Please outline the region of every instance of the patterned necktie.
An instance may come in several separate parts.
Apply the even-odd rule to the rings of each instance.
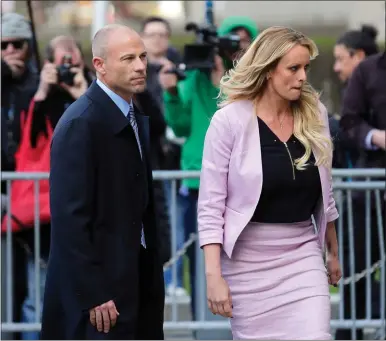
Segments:
[[[138,126],[136,120],[133,106],[131,104],[130,106],[128,118],[131,125],[134,131],[137,142],[141,157],[142,159],[142,151],[139,136],[138,130]],[[146,243],[145,241],[144,230],[142,226],[141,235],[141,243],[144,248],[146,248]]]
[[[141,157],[142,159],[142,151],[139,136],[138,130],[138,126],[136,120],[133,106],[131,104],[130,106],[128,118],[131,125],[134,131]]]

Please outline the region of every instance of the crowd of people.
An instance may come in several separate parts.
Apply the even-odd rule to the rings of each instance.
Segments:
[[[2,182],[2,249],[5,250],[5,234],[10,219],[13,236],[13,318],[15,322],[35,322],[35,314],[42,314],[36,308],[35,291],[40,290],[42,303],[48,311],[53,307],[43,301],[47,279],[50,284],[48,295],[55,296],[54,283],[61,275],[51,269],[51,278],[47,277],[49,260],[57,267],[64,266],[60,247],[52,248],[52,241],[69,238],[72,232],[72,242],[82,246],[70,227],[66,235],[52,234],[52,219],[58,230],[58,219],[69,226],[75,226],[77,222],[64,219],[61,211],[53,207],[66,207],[81,211],[95,199],[87,196],[103,174],[105,183],[95,198],[101,206],[96,229],[103,231],[107,224],[123,225],[122,219],[133,220],[133,225],[142,226],[134,231],[142,233],[144,249],[151,250],[153,243],[158,245],[160,269],[171,258],[171,200],[173,188],[170,181],[153,181],[139,164],[126,165],[133,168],[133,178],[126,179],[113,174],[109,168],[119,161],[125,165],[125,157],[112,147],[125,147],[119,139],[110,142],[103,126],[97,126],[92,118],[78,119],[74,125],[63,123],[62,115],[82,106],[95,116],[99,116],[98,98],[108,95],[112,101],[108,110],[119,108],[126,116],[132,109],[149,117],[150,125],[147,132],[137,115],[139,134],[149,135],[147,170],[203,170],[202,179],[185,179],[177,184],[176,234],[177,248],[181,247],[191,233],[200,231],[207,262],[214,254],[205,245],[222,244],[222,238],[214,238],[208,220],[226,194],[221,192],[222,168],[229,166],[221,161],[226,153],[225,139],[230,137],[223,133],[217,136],[215,124],[225,125],[226,116],[211,121],[218,109],[218,92],[227,90],[231,96],[241,90],[247,92],[250,75],[236,76],[259,61],[244,55],[247,50],[250,56],[259,47],[254,43],[261,33],[256,23],[251,18],[231,16],[224,20],[218,28],[218,35],[234,34],[240,37],[240,51],[231,55],[215,56],[215,66],[211,71],[187,70],[185,79],[180,81],[172,69],[183,61],[181,53],[170,44],[172,29],[168,21],[160,17],[145,18],[138,34],[119,26],[104,30],[93,41],[93,68],[89,68],[80,44],[71,36],[54,36],[45,49],[41,72],[34,58],[31,24],[18,13],[4,13],[2,17],[1,58],[2,68],[1,135],[1,171],[46,172],[55,170],[50,181],[42,180],[39,187],[40,227],[40,245],[37,251],[34,237],[35,219],[33,182],[14,181],[10,192]],[[327,116],[334,147],[333,168],[385,168],[386,92],[386,53],[379,50],[376,41],[376,29],[365,25],[361,30],[346,31],[335,43],[333,68],[343,85],[341,113]],[[191,295],[192,319],[196,320],[196,253],[193,245],[188,248],[190,294],[185,289],[182,257],[177,263],[177,279],[173,282],[171,269],[165,270],[163,286],[168,296]],[[364,196],[357,194],[353,202],[356,260],[355,272],[365,269],[364,227],[365,223]],[[118,55],[106,44],[125,44],[110,33],[120,31],[136,49],[127,56],[121,56],[121,61],[136,58],[137,50],[141,61],[129,67],[138,77],[125,84],[123,65],[103,62]],[[147,222],[139,223],[129,210],[116,211],[111,205],[114,200],[131,206],[154,205],[157,236],[153,236]],[[244,301],[235,296],[234,335],[260,337],[260,333],[248,328]],[[212,288],[224,288],[220,279],[216,280],[209,276],[207,280],[212,312],[229,317],[232,303],[227,298],[220,303]],[[264,75],[260,84],[272,84],[272,93],[289,84],[290,78],[284,69]],[[261,145],[264,156],[264,143],[269,143],[274,128],[266,124],[265,110],[276,101],[267,101],[267,106],[260,107],[260,136],[268,139]],[[357,318],[364,318],[366,303],[365,279],[356,284]],[[240,59],[233,77],[245,85],[243,89],[232,88],[223,78]],[[154,334],[144,332],[147,326],[139,326],[143,334],[117,328],[117,335],[160,337],[154,323]],[[99,307],[89,313],[96,326],[100,306],[96,303],[110,302],[111,296],[99,302],[84,299],[85,306]],[[98,165],[85,163],[90,144],[99,149]],[[82,317],[74,317],[67,332],[70,337],[82,338],[83,332],[75,329]],[[134,281],[143,281],[143,277],[121,278],[112,269],[110,275],[127,284],[134,295]],[[124,246],[107,234],[95,232],[96,242]],[[371,241],[374,261],[379,259],[379,240],[374,227]],[[257,222],[271,223],[274,213],[255,211]],[[311,43],[294,31],[287,38],[311,49]],[[39,262],[41,278],[40,288],[35,287],[35,252],[39,252]],[[46,338],[53,337],[62,330],[63,325],[53,324],[46,331]],[[350,318],[350,288],[345,289],[345,318]],[[121,183],[130,184],[132,192],[111,198],[110,194],[119,193]],[[134,313],[122,307],[103,306],[112,309],[127,319]],[[15,336],[24,339],[39,339],[39,332],[25,332]],[[226,279],[232,284],[237,269],[228,264]],[[137,184],[152,180],[150,193],[142,193]],[[111,259],[133,257],[117,247]],[[285,212],[281,227],[300,218]],[[336,339],[350,339],[350,330],[342,329],[337,332]],[[66,274],[75,278],[87,268],[67,269]],[[379,302],[379,282],[373,280],[374,303]],[[295,124],[284,115],[284,120],[278,120],[278,131],[288,123],[288,127]],[[157,270],[142,275],[157,285]],[[100,174],[93,179],[86,171],[90,167],[98,167]],[[7,214],[4,204],[11,193],[12,215]],[[145,267],[151,267],[148,253],[138,261]],[[239,153],[245,156],[248,142],[240,140]],[[126,85],[134,95],[127,101],[122,100]],[[244,175],[238,160],[234,160],[234,172]],[[117,114],[116,124],[109,122],[115,131],[128,120],[120,122]],[[101,279],[88,267],[89,281]],[[262,194],[268,204],[269,189],[263,187]],[[345,234],[344,253],[349,254],[348,239]],[[300,87],[306,82],[305,73],[297,81]],[[344,262],[343,275],[349,273],[348,262]],[[372,216],[372,227],[377,225],[375,209]],[[331,209],[329,223],[338,217]],[[106,137],[101,144],[95,133]],[[74,165],[74,169],[64,168],[65,162]],[[82,167],[85,173],[76,173],[76,166]],[[163,294],[159,292],[152,297],[157,301]],[[248,204],[235,200],[235,207]],[[297,62],[297,70],[308,65]],[[99,297],[105,297],[106,293],[93,292]],[[383,216],[385,212],[385,201],[381,201]],[[240,214],[229,209],[228,216]],[[337,284],[338,274],[329,283]],[[85,332],[90,339],[99,336]],[[253,110],[246,106],[234,110]],[[335,242],[330,234],[329,247]],[[229,286],[238,293],[242,288]],[[290,134],[294,144],[300,142]],[[294,147],[289,152],[301,153]],[[66,195],[75,202],[66,202]],[[309,203],[305,195],[304,208]],[[78,294],[86,297],[92,292]],[[361,330],[358,339],[364,338]],[[260,95],[250,91],[250,96]],[[266,322],[256,320],[258,325]],[[311,181],[312,173],[306,180]]]

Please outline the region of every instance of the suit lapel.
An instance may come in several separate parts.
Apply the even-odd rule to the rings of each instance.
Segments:
[[[114,134],[118,134],[125,129],[127,129],[130,124],[129,120],[123,115],[121,111],[111,98],[100,88],[96,81],[93,82],[87,91],[86,96],[101,105],[98,107],[100,108],[99,112],[103,115],[104,121],[109,127]]]
[[[150,144],[149,117],[144,115],[140,113],[138,107],[134,104],[134,109],[136,121],[137,123],[140,142],[142,147],[145,151],[148,157],[150,154]]]

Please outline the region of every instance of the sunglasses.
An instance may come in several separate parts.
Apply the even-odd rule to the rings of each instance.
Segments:
[[[15,49],[20,49],[24,46],[25,40],[16,40],[14,41],[9,41],[1,42],[1,50],[5,50],[7,49],[9,44],[11,44],[14,48]]]

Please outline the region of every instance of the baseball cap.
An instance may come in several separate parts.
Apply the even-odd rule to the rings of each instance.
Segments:
[[[6,13],[1,16],[1,34],[2,38],[9,38],[28,39],[32,39],[32,32],[31,27],[29,21],[25,19],[25,17],[17,13]]]

